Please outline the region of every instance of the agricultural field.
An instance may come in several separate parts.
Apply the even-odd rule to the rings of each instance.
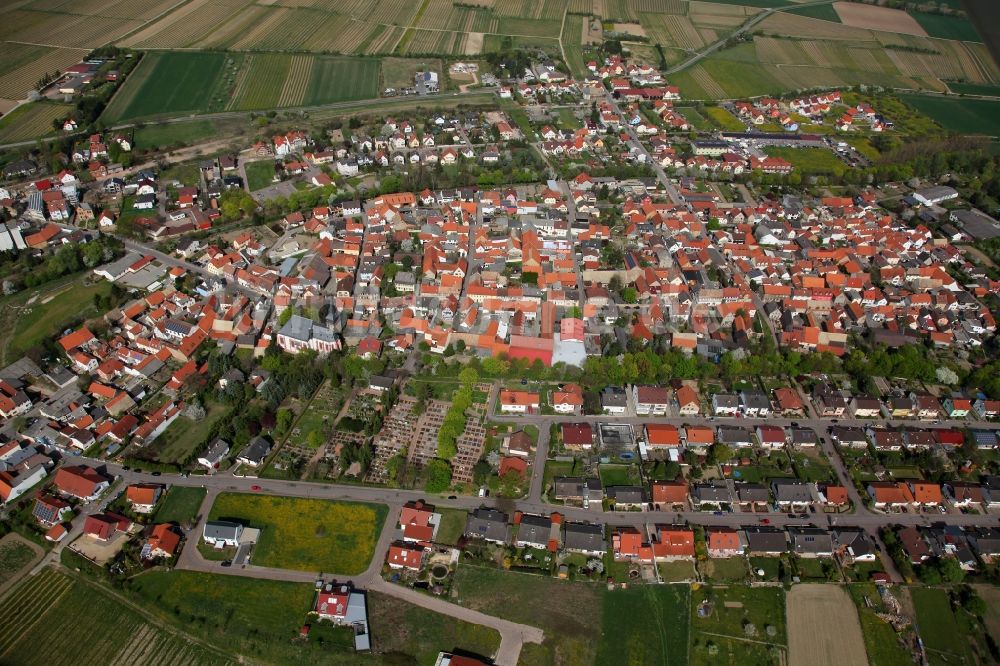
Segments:
[[[32,139],[54,133],[53,121],[65,119],[71,111],[73,107],[69,105],[44,102],[35,102],[20,106],[0,119],[0,142],[14,142]]]
[[[220,53],[162,52],[147,53],[142,61],[113,99],[103,116],[109,122],[125,121],[149,117],[204,112],[224,109],[225,87],[226,78],[230,77],[237,56],[229,56]]]
[[[947,98],[904,94],[899,97],[907,104],[938,123],[948,131],[969,134],[981,134],[991,136],[1000,136],[1000,102],[987,100]]]
[[[25,665],[44,665],[64,662],[71,654],[73,663],[141,663],[155,661],[159,663],[210,664],[229,664],[236,663],[220,650],[192,641],[179,632],[164,630],[92,583],[75,581],[66,575],[47,569],[16,588],[6,600],[0,619],[0,658],[3,662]],[[58,618],[73,618],[72,622],[61,622]]]
[[[843,588],[834,585],[814,584],[794,585],[787,595],[788,614],[789,658],[790,663],[830,664],[864,664],[867,660],[861,628],[850,597]]]
[[[0,45],[0,98],[19,100],[25,98],[28,92],[37,89],[36,84],[44,75],[64,70],[80,61],[87,53],[87,49],[57,48],[5,42]]]
[[[785,599],[785,590],[779,587],[753,588],[739,586],[719,587],[705,586],[692,591],[690,664],[716,664],[773,663],[782,661],[781,653],[787,649]]]
[[[972,42],[978,42],[982,41],[974,26],[968,19],[961,17],[927,13],[917,11],[910,14],[915,20],[926,32],[930,37],[934,38]]]
[[[210,512],[210,519],[236,520],[262,530],[254,555],[254,562],[262,566],[308,571],[333,571],[345,575],[354,575],[363,572],[369,566],[388,508],[381,505],[296,498],[224,493],[217,498]]]
[[[168,490],[164,499],[160,501],[155,513],[155,522],[171,522],[181,525],[194,522],[207,493],[206,489],[198,487],[175,486]]]
[[[702,109],[702,115],[708,118],[709,121],[717,127],[725,131],[743,131],[745,128],[745,123],[741,121],[729,111],[725,108],[712,106],[707,106]]]
[[[602,630],[597,652],[597,664],[624,663],[648,664],[683,663],[687,653],[690,617],[688,610],[690,602],[690,590],[688,585],[638,585],[625,590],[602,591]]]

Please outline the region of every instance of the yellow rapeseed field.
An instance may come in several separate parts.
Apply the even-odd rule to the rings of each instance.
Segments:
[[[363,572],[370,563],[387,511],[384,505],[232,493],[223,493],[215,500],[209,519],[233,520],[262,530],[252,558],[253,564],[279,568],[353,575]]]

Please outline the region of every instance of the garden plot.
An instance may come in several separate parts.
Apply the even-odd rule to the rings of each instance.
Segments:
[[[789,666],[838,666],[842,664],[865,664],[867,659],[861,628],[854,605],[846,591],[840,586],[821,584],[802,584],[793,586],[787,597],[789,646]]]

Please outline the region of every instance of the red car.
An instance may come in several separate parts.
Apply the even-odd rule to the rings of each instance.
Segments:
[[[768,525],[771,523],[770,519],[766,518],[763,518],[759,521],[761,524]]]
[[[252,485],[250,489],[253,491],[260,491],[262,490],[261,486],[257,485]]]

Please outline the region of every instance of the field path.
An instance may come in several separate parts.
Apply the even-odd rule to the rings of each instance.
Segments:
[[[859,617],[853,602],[843,587],[829,584],[801,584],[793,586],[787,597],[787,612],[789,647],[789,666],[840,666],[844,664],[861,664],[868,663]]]

